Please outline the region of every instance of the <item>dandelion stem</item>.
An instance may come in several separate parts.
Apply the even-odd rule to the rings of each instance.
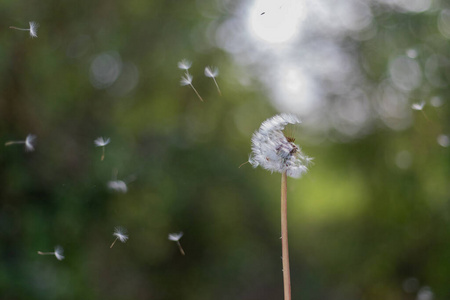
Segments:
[[[56,253],[52,252],[44,252],[38,251],[37,253],[40,255],[53,255]]]
[[[105,147],[101,147],[103,148],[102,152],[101,161],[103,161],[105,156]]]
[[[29,31],[31,30],[27,28],[27,29],[15,27],[13,26],[8,27],[11,29],[13,29],[25,31]]]
[[[177,241],[177,244],[182,255],[183,255],[184,257],[185,253],[179,241]]]
[[[213,80],[217,88],[219,95],[222,95],[220,89],[216,80],[215,77],[212,77]]]
[[[191,83],[190,85],[194,91],[197,95],[199,99],[203,102],[204,102],[204,101],[200,95]]]
[[[10,142],[6,142],[5,145],[6,146],[12,145],[15,144],[23,144],[26,142],[24,141],[8,141]]]
[[[118,239],[118,236],[111,245],[110,248],[111,249],[114,245]]]
[[[291,300],[291,292],[290,273],[289,260],[288,239],[287,216],[287,176],[286,172],[283,172],[281,182],[281,225],[282,247],[282,260],[283,272],[284,294],[284,300]]]

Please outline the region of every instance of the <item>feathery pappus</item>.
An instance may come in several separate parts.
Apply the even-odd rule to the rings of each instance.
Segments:
[[[302,152],[300,147],[294,143],[296,139],[286,136],[283,131],[288,124],[298,124],[302,122],[294,115],[282,113],[264,121],[256,132],[252,135],[252,153],[248,161],[254,168],[260,166],[269,171],[282,173],[286,172],[287,176],[295,178],[299,178],[308,171],[308,165],[312,162],[312,158],[308,157]]]

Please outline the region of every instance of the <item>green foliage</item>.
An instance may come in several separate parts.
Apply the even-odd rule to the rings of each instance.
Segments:
[[[276,112],[269,102],[268,88],[251,78],[241,82],[247,71],[215,44],[210,23],[226,20],[230,16],[225,3],[202,1],[133,1],[3,1],[0,6],[0,134],[3,142],[20,139],[31,133],[38,135],[36,152],[24,153],[22,145],[4,147],[0,154],[0,294],[6,299],[274,299],[282,296],[279,226],[279,176],[252,169],[248,164],[238,168],[249,156],[251,135],[261,122]],[[370,134],[341,144],[330,134],[330,139],[315,143],[300,139],[304,152],[315,158],[315,164],[303,179],[288,181],[288,196],[291,266],[294,299],[415,299],[420,287],[429,286],[438,299],[450,298],[450,213],[450,153],[436,143],[436,136],[449,130],[449,105],[445,102],[440,108],[425,108],[427,118],[420,112],[413,112],[413,124],[400,132],[377,123]],[[365,72],[367,86],[359,87],[369,93],[387,77],[389,62],[411,46],[422,54],[416,59],[423,67],[431,54],[443,56],[438,76],[442,86],[432,85],[424,75],[424,84],[409,95],[414,100],[440,95],[446,102],[449,90],[448,40],[440,34],[436,24],[442,7],[416,14],[389,10],[380,6],[374,8],[377,35],[366,41],[343,40],[358,49],[355,59]],[[97,89],[90,82],[90,69],[94,59],[103,53],[118,53],[123,66],[135,66],[138,76],[137,86],[126,91],[130,78],[117,79],[124,84]],[[176,67],[181,58],[191,59],[195,86],[206,102],[200,102],[190,88],[178,85],[183,72]],[[114,193],[106,188],[115,167],[121,180],[135,176],[135,180],[128,183],[128,194]],[[8,30],[8,25],[26,25],[31,19],[40,23],[37,39],[32,39],[24,32]],[[127,227],[131,239],[109,250],[116,225]],[[219,83],[224,96],[219,96],[211,79],[202,75],[206,65],[219,66]],[[66,259],[62,261],[37,255],[36,251],[51,251],[57,243],[64,247]],[[187,256],[181,257],[175,244],[167,239],[168,232],[184,231],[182,242]],[[92,141],[99,136],[111,137],[104,161],[100,161],[101,151]],[[397,154],[406,149],[412,160],[404,169],[396,164]],[[402,286],[407,278],[417,278],[419,286],[408,292]]]

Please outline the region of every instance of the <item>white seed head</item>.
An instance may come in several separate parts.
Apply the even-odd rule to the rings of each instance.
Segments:
[[[116,226],[113,235],[114,236],[119,239],[122,243],[125,243],[128,239],[129,238],[127,234],[126,235],[127,231],[124,227],[118,226]]]
[[[55,256],[58,260],[62,260],[66,257],[63,256],[64,251],[62,247],[61,246],[57,246],[56,245],[55,250],[54,254]]]
[[[178,68],[180,69],[187,70],[191,67],[192,63],[192,62],[186,59],[182,59],[179,63],[178,61]]]
[[[178,232],[180,233],[171,233],[168,235],[168,239],[172,241],[176,241],[175,242],[180,240],[183,235],[183,232]]]
[[[98,137],[100,138],[95,139],[94,142],[97,147],[101,147],[105,146],[110,143],[110,138],[103,139],[105,138],[102,137]]]
[[[30,134],[28,135],[27,136],[25,142],[25,150],[28,152],[34,151],[35,150],[34,145],[36,139],[36,135]]]
[[[124,181],[120,180],[112,180],[107,183],[107,187],[111,190],[118,192],[125,193],[127,193],[127,185]]]
[[[190,85],[192,84],[193,76],[188,73],[185,73],[185,75],[181,77],[180,85],[181,84],[183,86]]]
[[[207,66],[206,68],[205,66],[205,72],[204,70],[205,76],[212,78],[214,78],[218,76],[219,74],[219,69],[216,67],[211,67]]]
[[[299,146],[293,143],[293,140],[286,137],[283,132],[286,125],[291,124],[299,124],[300,120],[296,116],[289,114],[279,114],[263,122],[258,130],[252,135],[252,153],[248,161],[255,169],[258,165],[272,172],[277,172],[281,173],[286,172],[287,175],[294,178],[298,178],[308,171],[308,166],[313,159],[303,154]]]
[[[33,22],[29,22],[30,28],[29,27],[30,35],[32,38],[35,37],[37,38],[38,37],[37,34],[37,30],[39,26],[39,24],[35,22],[31,21]]]
[[[419,111],[423,110],[424,106],[425,106],[425,102],[423,101],[419,103],[413,103],[411,106],[412,109],[415,110]]]

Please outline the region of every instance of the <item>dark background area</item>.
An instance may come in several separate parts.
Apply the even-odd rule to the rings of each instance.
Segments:
[[[425,300],[450,298],[450,155],[449,151],[450,7],[445,1],[324,1],[284,1],[278,6],[259,6],[251,1],[101,1],[7,1],[0,3],[0,136],[2,143],[24,139],[30,133],[38,135],[35,152],[25,152],[22,144],[5,147],[0,152],[0,299],[282,299],[282,285],[279,201],[281,175],[240,165],[249,158],[251,136],[264,120],[280,112],[296,113],[305,122],[295,129],[296,142],[315,162],[303,179],[288,179],[288,216],[293,299],[411,299]],[[266,26],[282,24],[298,7],[292,3],[302,3],[300,27],[290,39],[279,43],[263,39],[249,20],[276,20]],[[192,61],[193,84],[206,101],[200,102],[190,87],[179,85],[183,71],[176,66],[183,57]],[[116,168],[119,180],[130,180],[127,193],[117,193],[106,188]],[[130,239],[109,249],[115,225],[127,228]],[[219,96],[212,80],[203,75],[205,66],[219,67],[218,83],[223,93]],[[8,26],[27,27],[29,21],[39,22],[38,38],[32,39],[26,31],[12,30]],[[181,256],[175,243],[167,240],[168,233],[184,231],[181,241],[187,256]],[[65,260],[38,255],[36,251],[52,251],[57,244],[64,247]],[[112,138],[101,162],[102,149],[94,146],[94,140],[100,136]],[[411,104],[425,102],[423,111],[411,110]],[[279,38],[286,29],[274,33]]]

